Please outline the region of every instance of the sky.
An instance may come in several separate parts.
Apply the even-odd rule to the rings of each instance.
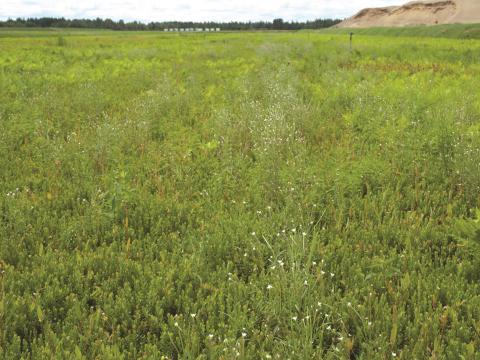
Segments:
[[[72,18],[107,18],[129,21],[137,20],[142,22],[175,20],[182,21],[231,21],[235,20],[246,21],[271,20],[275,18],[282,18],[289,21],[295,20],[300,21],[322,18],[343,18],[348,17],[365,7],[387,6],[405,2],[401,0],[104,0],[100,1],[96,0],[0,0],[0,19],[5,20],[9,18],[26,17],[42,17],[46,16]]]

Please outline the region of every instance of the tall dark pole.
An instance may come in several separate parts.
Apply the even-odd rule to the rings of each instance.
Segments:
[[[353,37],[354,33],[352,32],[350,32],[350,52],[354,51],[353,50]]]

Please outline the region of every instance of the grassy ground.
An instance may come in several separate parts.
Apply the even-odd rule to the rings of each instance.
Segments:
[[[6,32],[0,42],[0,321],[0,351],[5,359],[278,359],[480,359],[480,199],[480,42],[439,39],[369,37],[359,36],[351,53],[347,36],[315,33],[255,34],[99,34],[25,37]]]
[[[365,35],[397,36],[410,37],[434,37],[447,38],[470,39],[480,39],[480,24],[449,24],[447,25],[423,26],[395,27],[383,27],[359,29],[333,29],[333,28],[322,30],[323,33],[338,34],[346,34],[352,32],[356,34]]]

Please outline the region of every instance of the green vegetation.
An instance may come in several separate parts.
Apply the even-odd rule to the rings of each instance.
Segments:
[[[126,22],[122,20],[116,21],[109,19],[76,19],[54,18],[45,18],[9,19],[5,21],[0,21],[0,27],[13,28],[62,28],[107,29],[121,31],[157,30],[187,28],[219,28],[230,31],[249,30],[286,30],[315,29],[328,28],[342,21],[338,19],[318,19],[311,21],[285,21],[280,18],[269,21],[245,22],[199,22],[183,21],[151,22],[147,24],[138,21]]]
[[[343,28],[339,29],[331,28],[323,30],[325,33],[334,34],[344,34],[352,32],[356,34],[363,35],[399,36],[408,37],[435,37],[446,38],[469,39],[480,39],[480,24],[449,24],[447,25],[423,26],[395,27],[383,27],[371,28],[351,29]]]
[[[2,31],[0,59],[0,348],[4,359],[354,359],[480,359],[480,193],[480,42],[442,39],[368,37],[358,36],[350,53],[348,36],[312,33],[179,34],[95,33],[74,36],[64,33],[19,34]]]

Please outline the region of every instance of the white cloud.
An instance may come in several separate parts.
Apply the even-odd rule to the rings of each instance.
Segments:
[[[101,1],[91,0],[65,0],[61,1],[53,0],[0,0],[0,19],[23,17],[33,17],[50,16],[72,18],[95,18],[95,17],[130,20],[151,21],[181,20],[204,21],[210,20],[217,21],[227,21],[236,20],[240,21],[271,20],[278,17],[288,20],[304,20],[329,17],[338,18],[347,17],[365,7],[386,6],[401,3],[403,0],[189,0],[105,0]]]

